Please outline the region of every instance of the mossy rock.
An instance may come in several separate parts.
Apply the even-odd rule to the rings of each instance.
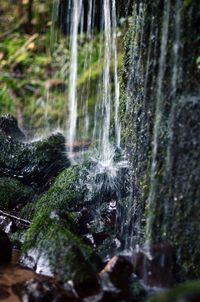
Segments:
[[[0,118],[0,130],[4,132],[6,135],[11,137],[17,141],[25,141],[25,136],[21,130],[19,129],[17,119],[11,115],[7,114],[8,115],[1,115]]]
[[[36,250],[39,254],[44,256],[49,266],[51,273],[55,276],[62,282],[73,280],[76,284],[80,284],[95,277],[95,259],[92,251],[89,247],[82,243],[81,239],[69,230],[69,222],[54,216],[48,218],[47,213],[34,220],[32,225],[26,234],[24,248],[28,256],[30,250]]]
[[[46,213],[47,209],[49,213],[53,211],[59,212],[61,214],[64,210],[66,214],[67,210],[71,212],[78,208],[77,207],[80,202],[84,197],[83,191],[79,188],[79,178],[80,166],[76,165],[66,169],[59,174],[56,179],[54,183],[49,190],[45,193],[35,202],[30,203],[26,205],[21,209],[20,213],[20,217],[31,220],[34,218],[34,215],[40,212],[42,213],[43,209]]]
[[[83,243],[76,233],[76,213],[75,211],[80,201],[83,200],[83,193],[78,188],[80,166],[72,166],[61,173],[56,179],[54,184],[47,193],[46,193],[36,202],[34,212],[30,213],[33,219],[32,223],[25,235],[25,240],[23,248],[25,254],[32,250],[36,250],[41,255],[45,255],[45,259],[47,259],[52,273],[60,280],[64,282],[68,280],[73,280],[77,284],[81,284],[89,280],[95,279],[95,273],[97,270],[95,269],[96,257],[88,246]]]
[[[21,180],[24,184],[35,184],[39,186],[46,184],[47,181],[58,174],[59,171],[70,165],[69,161],[67,158],[65,146],[65,139],[62,134],[58,133],[50,136],[45,139],[40,140],[27,143],[17,141],[12,138],[2,131],[0,131],[0,147],[1,151],[0,156],[0,176],[14,177]]]
[[[200,281],[192,281],[194,282],[189,282],[182,284],[179,285],[173,289],[166,291],[163,292],[157,295],[150,298],[147,302],[178,302],[183,301],[187,302],[194,301],[200,301]]]
[[[26,201],[33,191],[31,188],[23,184],[19,181],[15,179],[4,177],[0,179],[0,209],[7,210],[13,209],[17,204],[24,201],[25,199]]]

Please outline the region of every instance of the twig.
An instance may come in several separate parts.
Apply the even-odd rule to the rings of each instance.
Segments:
[[[1,215],[9,218],[20,222],[21,223],[27,225],[25,226],[29,226],[31,223],[30,221],[20,218],[11,214],[5,212],[1,210],[0,211],[0,217]]]

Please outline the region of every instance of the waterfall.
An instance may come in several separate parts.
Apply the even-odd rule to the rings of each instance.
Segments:
[[[159,134],[161,123],[162,115],[163,85],[163,81],[165,73],[166,67],[166,56],[167,52],[168,34],[169,28],[170,6],[170,1],[166,0],[164,6],[164,12],[162,28],[161,45],[158,76],[157,82],[158,81],[156,93],[156,111],[155,116],[156,116],[154,128],[153,145],[152,157],[151,174],[151,184],[149,196],[149,207],[152,208],[152,214],[149,214],[147,221],[147,228],[146,226],[147,237],[152,233],[151,229],[152,225],[152,220],[154,213],[154,202],[157,191],[157,183],[156,176],[157,168],[157,164],[156,157],[157,159],[158,142]]]
[[[104,116],[104,120],[102,132],[102,137],[98,137],[101,143],[101,152],[102,160],[105,161],[110,159],[111,153],[110,155],[111,150],[110,141],[110,130],[111,108],[111,98],[110,75],[111,53],[111,20],[110,18],[111,14],[110,5],[110,1],[108,0],[104,0],[103,6],[104,16],[105,27],[104,28],[105,36],[104,57],[103,88],[103,93],[102,112],[102,116]]]
[[[119,118],[119,93],[117,31],[118,24],[117,15],[117,5],[116,0],[103,0],[99,3],[95,0],[84,0],[79,1],[73,0],[66,1],[67,5],[58,0],[54,0],[53,5],[53,25],[51,39],[51,48],[55,48],[55,41],[59,44],[63,41],[63,37],[56,28],[58,24],[62,31],[66,33],[66,46],[69,52],[69,67],[64,57],[61,63],[62,80],[66,83],[67,124],[61,127],[66,134],[69,157],[73,160],[74,156],[74,145],[79,144],[84,149],[84,143],[88,141],[94,141],[97,148],[97,157],[103,162],[107,162],[111,163],[114,156],[114,151],[116,147],[120,148],[121,132],[121,128]],[[47,91],[47,106],[51,106],[51,92]],[[46,108],[45,120],[48,120],[48,108]],[[98,38],[99,49],[95,49]],[[94,63],[94,52],[97,60]],[[95,104],[91,106],[91,101]],[[55,54],[55,60],[57,59]]]
[[[73,7],[71,33],[70,37],[71,37],[70,51],[71,55],[70,60],[70,67],[69,88],[69,96],[68,100],[69,104],[69,110],[68,139],[69,151],[70,155],[72,154],[74,141],[76,137],[77,114],[77,92],[76,88],[77,76],[77,71],[78,65],[77,67],[78,61],[77,63],[78,49],[78,32],[81,14],[82,2],[81,0],[79,1],[73,1]]]
[[[174,133],[172,125],[174,125],[175,121],[175,101],[177,97],[177,90],[181,81],[181,72],[180,74],[181,66],[180,58],[181,42],[181,14],[182,4],[180,0],[176,0],[174,18],[174,40],[172,50],[171,49],[173,59],[172,64],[173,67],[172,70],[171,88],[172,87],[171,97],[172,103],[169,118],[169,140],[167,149],[166,164],[166,178],[170,180],[170,186],[172,186],[173,160],[174,160],[173,155],[173,141]],[[164,230],[163,232],[167,238],[167,229],[168,225],[167,220],[171,215],[170,210],[170,203],[169,196],[165,203],[165,208],[164,210],[166,219],[164,222]]]
[[[113,28],[112,43],[112,49],[114,61],[114,76],[115,96],[115,135],[116,145],[119,149],[120,148],[121,140],[121,128],[119,116],[119,87],[118,70],[118,66],[117,47],[117,36],[116,38],[117,32],[117,24],[116,19],[117,21],[116,12],[116,1],[114,0],[112,2],[112,24]]]
[[[119,57],[118,54],[118,26],[119,22],[117,14],[117,8],[118,2],[115,0],[103,0],[99,3],[95,0],[87,0],[81,1],[73,0],[69,0],[66,8],[65,17],[65,23],[67,28],[62,29],[67,33],[65,40],[66,46],[69,50],[69,66],[65,67],[64,59],[61,67],[62,73],[62,77],[65,81],[67,86],[66,100],[67,106],[67,121],[66,125],[67,129],[63,129],[67,136],[68,155],[73,163],[77,163],[77,156],[75,148],[77,143],[80,147],[78,157],[78,162],[85,159],[84,143],[88,141],[94,142],[94,147],[90,149],[87,155],[94,164],[88,172],[88,180],[86,185],[88,189],[88,197],[101,187],[106,186],[106,190],[114,190],[118,199],[121,178],[125,178],[128,168],[128,163],[121,146],[121,125],[119,112],[120,108],[120,94],[118,68]],[[136,222],[134,218],[137,214],[137,207],[134,202],[134,190],[131,191],[127,201],[128,209],[126,214],[117,203],[117,213],[119,228],[121,231],[121,237],[126,236],[126,248],[130,247],[129,237],[141,227]],[[132,50],[133,54],[138,51],[141,52],[141,42],[143,38],[143,32],[137,31],[135,37]],[[140,5],[139,16],[137,16],[135,7],[135,18],[133,18],[133,22],[138,30],[143,21],[144,15],[144,6]],[[140,61],[133,60],[130,67],[131,71],[141,78],[139,67]],[[62,42],[61,38],[54,29],[53,36],[57,36],[58,44]],[[55,0],[54,9],[59,10],[58,1]],[[91,91],[94,104],[91,109]],[[54,19],[58,18],[59,14],[57,11],[54,15]],[[100,16],[98,24],[96,18],[98,12]],[[129,81],[129,90],[131,93],[131,78]],[[130,1],[124,11],[128,12]],[[127,228],[132,229],[131,232],[126,233]],[[97,58],[94,64],[94,51]],[[132,175],[129,181],[133,182],[134,178]],[[96,12],[99,4],[101,11]],[[96,208],[100,208],[100,200]],[[98,49],[95,47],[98,39]],[[141,39],[138,46],[137,39]],[[94,184],[98,179],[98,185]]]

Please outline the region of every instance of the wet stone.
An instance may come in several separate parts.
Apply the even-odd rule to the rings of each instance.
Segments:
[[[199,302],[200,300],[200,292],[198,293],[192,293],[184,295],[183,296],[181,299],[183,299],[180,301],[185,302]]]
[[[11,219],[7,217],[0,215],[0,229],[6,233],[10,233],[11,232],[13,227],[13,223]]]
[[[0,116],[0,131],[2,131],[8,136],[15,140],[19,141],[23,141],[25,140],[25,136],[18,126],[17,119],[14,117],[8,114],[9,115],[4,115]]]
[[[70,163],[68,159],[66,154],[65,143],[65,139],[62,134],[58,133],[52,135],[44,139],[36,141],[26,143],[17,141],[12,138],[4,133],[5,132],[0,131],[0,146],[1,150],[0,157],[0,176],[14,178],[19,180],[23,183],[31,186],[36,185],[40,187],[46,185],[49,180],[58,175],[59,172],[65,168],[69,167]]]
[[[0,231],[0,265],[3,265],[8,263],[11,262],[12,254],[12,246],[10,240],[7,235],[6,233],[1,230]]]
[[[133,268],[129,258],[125,256],[120,255],[118,256],[114,256],[100,273],[100,277],[103,281],[103,279],[108,279],[109,277],[110,282],[117,288],[124,291],[127,291],[130,278],[131,275],[133,271]]]
[[[50,280],[43,280],[41,281],[34,278],[24,283],[20,283],[16,284],[12,287],[14,293],[19,297],[20,301],[25,302],[25,301],[34,302],[45,302],[49,301],[56,302],[67,302],[65,301],[73,302],[78,301],[77,298],[72,291],[66,291],[61,288],[61,287]]]
[[[139,248],[135,251],[133,255],[133,259],[134,273],[143,281],[145,285],[149,287],[168,288],[172,285],[173,281],[173,250],[171,246],[167,242],[162,244],[156,244],[148,248]]]

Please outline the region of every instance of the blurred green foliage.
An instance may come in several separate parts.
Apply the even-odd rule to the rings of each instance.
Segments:
[[[41,1],[37,0],[33,0],[32,13],[32,17],[31,21],[29,20],[28,9],[30,0],[23,0],[22,11],[20,16],[16,5],[11,5],[13,1],[1,0],[0,9],[1,12],[0,17],[0,114],[9,112],[17,117],[20,126],[24,128],[28,133],[35,131],[39,135],[44,133],[44,129],[50,131],[56,128],[65,128],[68,111],[68,83],[70,68],[69,37],[61,35],[58,31],[52,24],[52,0]],[[100,51],[103,37],[103,33],[95,33],[94,38],[90,40],[83,34],[79,36],[78,67],[77,93],[78,103],[88,103],[88,112],[93,116],[99,80],[101,78],[103,69],[103,59]],[[78,124],[81,129],[84,122],[82,109],[81,105],[78,113],[79,119]],[[121,43],[123,34],[119,39],[119,48],[122,49]],[[119,65],[122,61],[122,56],[119,56]]]

